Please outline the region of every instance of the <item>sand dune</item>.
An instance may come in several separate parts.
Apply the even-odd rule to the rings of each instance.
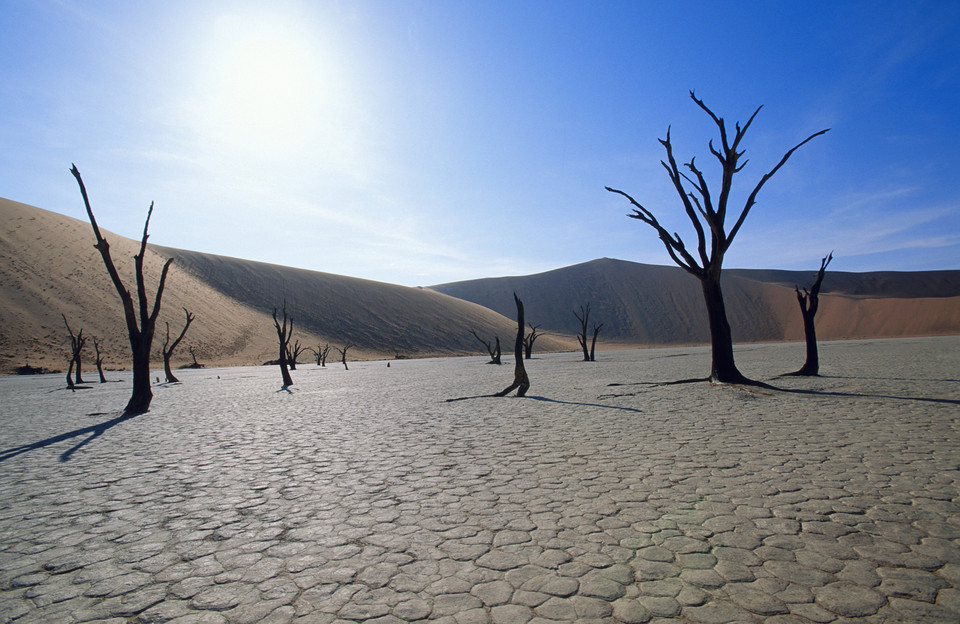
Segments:
[[[549,330],[577,333],[577,322],[572,311],[590,302],[593,320],[605,323],[600,336],[606,339],[644,344],[681,344],[709,342],[709,331],[698,280],[676,267],[654,266],[606,258],[530,276],[480,279],[439,285],[432,288],[503,312],[507,309],[500,303],[509,292],[517,291],[528,305],[530,322],[541,323]],[[960,271],[855,273],[827,272],[823,285],[820,312],[817,317],[818,337],[825,339],[960,334]],[[814,272],[725,270],[723,279],[726,308],[736,342],[802,340],[804,331],[793,285],[808,286],[813,280]]]
[[[350,359],[476,354],[483,349],[469,333],[471,329],[489,338],[498,335],[508,352],[515,332],[513,291],[524,300],[528,321],[549,333],[537,342],[538,351],[576,350],[577,323],[572,311],[590,301],[594,320],[603,323],[602,346],[692,344],[710,341],[698,281],[675,267],[644,265],[607,258],[530,276],[475,280],[419,289],[172,248],[150,245],[145,265],[148,290],[154,290],[165,258],[175,258],[163,299],[155,347],[159,351],[168,321],[174,334],[181,329],[184,306],[197,317],[175,359],[177,365],[190,362],[189,345],[206,365],[254,365],[276,358],[276,338],[270,313],[285,300],[296,325],[296,337],[304,346],[351,344]],[[88,222],[0,198],[0,372],[7,373],[24,364],[51,369],[66,368],[68,337],[60,314],[66,314],[73,328],[102,340],[107,367],[129,367],[126,329],[117,295],[103,267]],[[960,334],[960,271],[855,274],[828,271],[818,320],[818,335],[824,339]],[[736,342],[802,340],[802,323],[792,286],[810,284],[813,272],[730,270],[723,276],[729,317]],[[107,232],[119,271],[133,288],[133,261],[139,243]],[[86,352],[86,370],[93,370],[92,341]]]
[[[174,334],[183,326],[183,306],[197,316],[174,359],[179,364],[191,362],[187,347],[192,345],[203,364],[250,365],[276,358],[276,337],[270,312],[286,298],[297,327],[295,337],[307,346],[352,344],[350,359],[476,353],[480,347],[469,333],[470,328],[505,340],[515,329],[515,322],[480,306],[434,292],[149,245],[145,267],[147,289],[154,292],[165,257],[175,257],[163,296],[154,349],[161,346],[168,321]],[[24,364],[51,369],[66,369],[68,337],[60,313],[67,315],[73,329],[102,339],[106,365],[111,368],[130,366],[125,325],[117,294],[102,264],[89,223],[16,202],[0,198],[0,371],[7,373]],[[105,231],[116,263],[129,288],[134,288],[133,257],[140,243]],[[566,350],[572,345],[554,337],[537,343],[542,349]],[[85,370],[93,370],[93,341],[85,352]]]

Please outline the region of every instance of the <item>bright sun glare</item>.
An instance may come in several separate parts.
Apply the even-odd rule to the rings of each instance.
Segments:
[[[330,83],[332,78],[324,68],[316,48],[302,29],[275,16],[255,14],[222,16],[217,22],[207,61],[204,65],[203,79],[205,92],[201,123],[204,133],[233,148],[268,152],[295,147],[308,141],[325,114],[323,86]]]

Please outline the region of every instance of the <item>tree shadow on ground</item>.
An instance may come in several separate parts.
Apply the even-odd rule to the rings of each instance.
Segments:
[[[529,399],[537,401],[576,406],[585,407],[592,407],[616,410],[628,411],[638,413],[645,413],[641,410],[636,408],[592,403],[565,401],[539,396],[533,396],[529,395],[524,397],[513,397],[521,399]],[[484,398],[501,398],[494,394],[487,394],[485,395],[478,395],[448,399],[445,399],[445,403]],[[608,395],[611,396],[620,396],[618,395]]]
[[[81,440],[75,445],[61,454],[59,458],[60,463],[69,461],[72,455],[113,427],[138,415],[126,413],[107,421],[48,438],[37,442],[0,451],[0,463],[27,452],[49,446],[59,442],[83,436],[89,434],[87,438]],[[97,416],[104,414],[91,414]]]
[[[960,400],[943,398],[903,396],[868,393],[846,392],[805,389],[794,389],[777,387],[761,382],[754,384],[747,385],[735,384],[722,384],[752,392],[757,388],[778,392],[818,396],[827,396],[849,398],[870,398],[909,401],[928,402],[941,404],[960,405]],[[614,383],[608,384],[609,387],[630,386],[645,386],[658,387],[705,382],[709,382],[708,379],[700,378],[661,382],[646,382]],[[602,395],[598,398],[608,398],[630,396],[636,396],[639,392]],[[866,378],[844,377],[836,377],[834,378],[862,379]],[[902,379],[897,381],[916,381],[914,380]],[[772,397],[772,393],[762,393]]]

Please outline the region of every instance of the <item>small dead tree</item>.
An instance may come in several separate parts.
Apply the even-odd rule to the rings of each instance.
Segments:
[[[525,336],[523,340],[525,356],[525,359],[531,359],[532,351],[534,343],[540,336],[544,335],[544,332],[538,332],[540,325],[536,325],[528,324],[531,330],[530,333]]]
[[[819,294],[826,268],[832,259],[832,251],[827,257],[823,258],[814,283],[809,292],[804,288],[802,293],[797,285],[795,288],[797,297],[803,318],[806,347],[806,360],[802,368],[789,375],[802,376],[818,376],[819,370],[818,348],[815,327],[814,318],[818,310],[819,302]]]
[[[731,143],[724,119],[717,115],[690,91],[690,98],[713,120],[719,131],[721,144],[718,149],[710,139],[708,149],[721,165],[721,191],[716,197],[711,193],[704,175],[692,159],[684,165],[691,175],[681,172],[674,157],[669,128],[665,139],[659,140],[666,151],[667,162],[661,161],[680,199],[697,237],[697,259],[688,249],[678,233],[672,233],[661,225],[653,213],[624,191],[605,186],[607,191],[621,195],[629,201],[633,210],[629,217],[640,220],[654,229],[674,262],[700,281],[711,332],[712,360],[710,380],[715,383],[734,383],[757,384],[739,372],[734,360],[732,335],[725,308],[721,286],[721,271],[724,257],[754,204],[760,190],[800,147],[830,129],[825,129],[812,134],[786,152],[779,162],[761,178],[747,198],[732,228],[726,230],[726,218],[734,175],[742,170],[747,161],[739,162],[744,152],[739,149],[743,137],[762,107],[758,107],[742,127],[737,122]],[[694,189],[688,192],[685,183]]]
[[[579,322],[581,327],[580,331],[577,335],[578,341],[582,349],[584,361],[595,361],[595,349],[597,338],[601,328],[603,327],[603,323],[594,323],[593,329],[592,341],[588,349],[588,330],[590,310],[590,305],[589,301],[585,307],[581,305],[579,313],[575,310],[573,313]]]
[[[315,348],[307,348],[315,355],[317,366],[325,367],[325,363],[329,353],[330,347],[329,343],[324,345],[319,345]]]
[[[198,362],[194,346],[192,345],[188,347],[188,351],[191,356],[193,361],[189,368],[199,369],[204,367]]]
[[[474,329],[469,331],[486,349],[491,358],[490,364],[501,365],[501,349],[499,337],[495,335],[495,345],[488,341],[481,338]]]
[[[97,241],[95,247],[100,253],[107,270],[122,302],[133,360],[133,388],[131,397],[125,409],[125,414],[131,415],[144,413],[148,411],[153,395],[150,384],[150,355],[155,329],[155,325],[161,306],[161,299],[168,271],[173,259],[169,257],[163,265],[152,309],[150,312],[143,272],[143,264],[145,257],[149,223],[153,208],[153,202],[149,207],[140,244],[139,253],[134,256],[135,266],[135,275],[139,308],[139,322],[131,294],[124,285],[112,260],[107,242],[102,236],[92,211],[85,187],[78,169],[73,164],[71,171],[78,183],[88,216]]]
[[[529,378],[525,369],[523,358],[524,342],[524,308],[522,302],[514,292],[514,297],[517,309],[517,318],[518,326],[515,341],[515,374],[513,383],[503,390],[494,395],[500,397],[507,395],[511,390],[517,389],[516,396],[523,397],[530,386]]]
[[[293,347],[289,348],[288,353],[287,359],[290,366],[290,370],[296,370],[296,366],[298,358],[305,350],[298,339],[294,343]]]
[[[346,370],[348,370],[347,359],[347,353],[349,349],[354,345],[351,344],[347,344],[340,348],[338,346],[337,350],[341,356],[341,362]]]
[[[186,322],[179,335],[171,344],[170,341],[170,328],[169,323],[166,323],[166,338],[162,348],[165,375],[167,383],[179,383],[179,380],[173,373],[170,366],[170,360],[175,349],[179,345],[190,325],[194,319],[194,315],[192,314],[184,307],[183,309],[186,316]]]
[[[64,314],[62,314],[64,322],[70,336],[71,354],[71,359],[67,377],[68,388],[74,389],[74,383],[70,379],[71,371],[73,371],[75,365],[75,384],[80,385],[84,383],[81,373],[81,354],[86,342],[86,338],[83,335],[82,327],[76,335],[75,335],[70,327]]]
[[[293,329],[293,322],[292,318],[288,320],[285,299],[282,306],[282,326],[277,317],[277,308],[273,309],[273,318],[278,337],[279,345],[279,364],[281,372],[283,386],[286,387],[293,385],[293,381],[290,375],[288,367],[287,358],[289,343]]]
[[[94,335],[93,342],[95,350],[96,361],[95,361],[98,372],[99,378],[100,384],[107,383],[107,379],[105,377],[102,366],[103,361],[100,347],[100,343]]]

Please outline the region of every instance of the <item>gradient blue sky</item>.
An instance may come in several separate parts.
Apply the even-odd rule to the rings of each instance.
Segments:
[[[749,162],[734,184],[736,206],[788,148],[823,127],[833,130],[803,147],[766,186],[727,257],[726,267],[816,270],[823,254],[834,249],[832,269],[850,271],[960,269],[960,2],[704,2],[476,0],[276,1],[272,2],[0,0],[0,196],[85,219],[82,201],[68,167],[78,164],[102,228],[138,239],[148,204],[155,200],[150,239],[153,243],[413,286],[482,277],[536,273],[605,256],[656,264],[672,263],[651,228],[629,218],[626,200],[603,190],[606,184],[630,192],[688,241],[691,228],[660,164],[668,124],[681,162],[693,156],[713,181],[717,163],[706,149],[717,128],[688,98],[690,88],[731,125],[764,106],[743,142]]]

